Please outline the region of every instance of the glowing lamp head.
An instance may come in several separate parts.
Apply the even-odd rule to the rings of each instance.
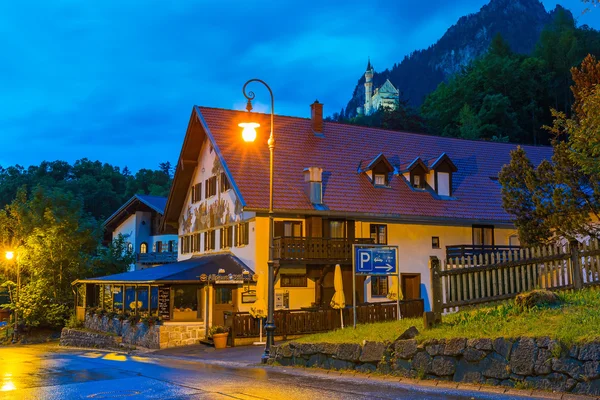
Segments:
[[[247,142],[253,142],[256,138],[256,128],[260,127],[260,124],[254,122],[251,122],[247,123],[242,123],[238,124],[238,126],[243,128],[242,135],[243,140]]]
[[[14,257],[14,252],[12,251],[7,251],[5,255],[6,259],[8,260],[12,260]]]

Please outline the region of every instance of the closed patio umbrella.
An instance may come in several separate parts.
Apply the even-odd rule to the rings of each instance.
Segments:
[[[345,300],[345,296],[343,290],[343,283],[341,269],[340,265],[336,264],[334,275],[334,286],[335,292],[333,297],[330,303],[330,306],[335,309],[340,309],[341,327],[344,328],[343,317],[343,309],[346,305]]]
[[[399,286],[398,276],[392,275],[391,278],[391,284],[389,288],[387,297],[391,300],[398,301],[398,302],[404,299],[402,291]],[[400,313],[399,302],[398,304],[398,319],[402,318],[401,317]]]
[[[258,274],[256,289],[256,300],[250,309],[250,314],[255,318],[260,318],[260,337],[259,342],[255,342],[254,344],[265,344],[262,339],[262,334],[263,320],[267,315],[267,308],[265,300],[266,274]]]

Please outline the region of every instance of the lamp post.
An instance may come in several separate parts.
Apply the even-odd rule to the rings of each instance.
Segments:
[[[6,251],[5,258],[10,261],[14,259],[16,264],[17,272],[17,280],[16,289],[15,304],[18,304],[19,297],[20,281],[20,265],[18,259],[13,251]],[[18,341],[18,309],[15,309],[14,318],[14,328],[12,342],[14,344]]]
[[[268,140],[269,156],[269,224],[268,232],[269,244],[268,267],[267,278],[268,301],[267,310],[268,308],[267,319],[265,324],[266,336],[265,350],[261,358],[262,363],[266,363],[270,356],[271,347],[274,343],[274,333],[275,329],[274,316],[274,271],[273,258],[274,254],[273,239],[273,226],[274,222],[273,213],[273,159],[275,144],[273,132],[274,128],[274,98],[273,93],[269,85],[262,80],[254,78],[247,81],[244,85],[242,91],[247,100],[247,104],[246,108],[249,113],[252,109],[252,100],[256,97],[253,91],[246,92],[247,85],[253,82],[257,82],[263,84],[270,93],[271,101],[270,135]],[[244,128],[242,134],[244,140],[248,142],[254,141],[256,137],[256,128],[261,126],[255,122],[239,123],[240,127]]]

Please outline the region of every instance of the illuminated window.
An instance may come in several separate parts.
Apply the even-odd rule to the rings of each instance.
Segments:
[[[387,244],[387,225],[375,224],[371,224],[370,227],[370,235],[371,239],[373,239],[375,244]]]
[[[146,254],[148,251],[148,246],[146,242],[142,242],[140,246],[140,253],[142,254]]]
[[[127,251],[129,252],[133,252],[133,244],[130,242],[128,242],[127,245]]]
[[[384,174],[375,174],[374,177],[374,181],[375,185],[381,186],[385,186],[387,184],[386,179],[386,175]]]
[[[375,297],[382,297],[387,296],[388,292],[388,280],[387,276],[371,276],[371,295]]]

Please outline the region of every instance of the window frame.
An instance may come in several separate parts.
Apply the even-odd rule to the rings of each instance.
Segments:
[[[280,287],[300,288],[304,288],[308,287],[308,280],[306,274],[280,274]]]
[[[371,286],[371,297],[376,298],[382,298],[386,297],[389,293],[389,283],[388,276],[378,276],[372,275],[370,284]],[[382,288],[381,288],[380,284],[385,281],[385,286],[384,290],[386,292],[382,294],[380,292]],[[375,292],[374,288],[378,288]]]
[[[140,245],[140,254],[147,254],[148,252],[148,246],[147,242],[142,242]]]
[[[225,172],[221,172],[220,177],[220,192],[223,193],[231,189],[231,184]]]
[[[227,249],[233,247],[233,226],[225,226],[220,228],[220,248],[223,249]]]
[[[373,176],[373,184],[376,186],[387,186],[387,178],[386,174],[380,173],[374,173]],[[383,180],[383,183],[378,183],[377,180],[379,178]]]
[[[205,181],[205,198],[207,199],[216,195],[217,193],[217,177],[218,176],[214,175],[210,177]]]
[[[247,221],[245,222],[237,223],[234,235],[234,247],[241,247],[249,244],[249,222]]]
[[[388,237],[387,224],[370,224],[370,231],[369,236],[372,240],[372,231],[374,227],[376,231],[375,233],[376,237],[374,243],[375,244],[387,245],[388,243]],[[379,232],[379,228],[382,228],[380,227],[384,227],[385,233],[385,243],[381,243],[380,241]]]
[[[432,236],[432,249],[440,249],[441,247],[440,237],[438,236]],[[436,242],[437,240],[437,244]]]
[[[495,246],[495,232],[494,225],[483,225],[475,224],[477,225],[472,225],[472,245],[475,246]],[[491,229],[491,244],[485,244],[485,229]],[[481,230],[482,243],[480,244],[475,244],[475,231],[477,230]]]

